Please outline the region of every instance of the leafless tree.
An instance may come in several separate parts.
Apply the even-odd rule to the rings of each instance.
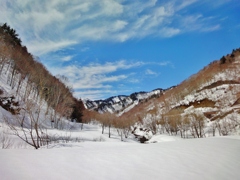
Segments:
[[[9,137],[8,132],[7,133],[4,129],[1,133],[0,131],[0,148],[5,149],[6,149],[10,148],[13,144],[13,142],[11,138]]]
[[[131,130],[131,126],[132,124],[131,119],[128,119],[128,117],[123,115],[119,117],[116,117],[116,121],[115,119],[114,124],[115,128],[117,128],[118,135],[121,137],[121,141],[123,141],[124,136],[126,138],[128,138],[129,134]]]
[[[194,137],[194,138],[198,137],[196,138],[201,138],[205,136],[204,129],[206,125],[204,120],[204,116],[200,114],[195,113],[191,113],[189,116],[190,125],[190,129],[192,134]]]
[[[30,99],[26,104],[25,108],[23,108],[21,113],[17,115],[14,116],[14,119],[10,118],[7,116],[4,117],[5,122],[12,131],[14,135],[15,135],[28,144],[32,146],[36,149],[37,149],[44,145],[48,144],[48,137],[47,130],[43,125],[44,121],[40,118],[40,115],[42,111],[42,106],[33,102]]]

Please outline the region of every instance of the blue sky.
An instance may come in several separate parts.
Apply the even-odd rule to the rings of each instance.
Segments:
[[[7,22],[12,28],[16,29],[24,44],[33,55],[37,56],[53,75],[65,75],[74,89],[74,95],[79,98],[102,99],[117,95],[128,95],[134,92],[143,91],[150,91],[157,88],[166,88],[178,84],[210,63],[235,49],[240,47],[240,0],[133,0],[46,0],[18,0],[14,1],[0,0],[0,23]]]

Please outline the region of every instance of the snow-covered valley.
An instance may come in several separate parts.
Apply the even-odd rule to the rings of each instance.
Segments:
[[[71,137],[79,137],[82,142],[66,143],[60,143],[47,147],[43,147],[38,150],[30,149],[26,147],[18,149],[0,149],[0,172],[2,180],[19,179],[76,179],[91,180],[98,179],[121,179],[125,180],[134,179],[149,179],[153,180],[162,179],[169,179],[173,180],[182,179],[194,179],[199,180],[203,179],[210,180],[214,179],[221,180],[225,180],[229,179],[236,180],[240,177],[240,158],[239,154],[240,146],[240,136],[219,137],[198,139],[182,139],[176,136],[158,135],[153,137],[153,140],[158,143],[141,144],[131,139],[126,142],[121,142],[116,135],[109,139],[106,134],[101,135],[101,130],[95,125],[87,125],[81,130],[77,130],[71,133]],[[102,141],[99,140],[101,136]]]

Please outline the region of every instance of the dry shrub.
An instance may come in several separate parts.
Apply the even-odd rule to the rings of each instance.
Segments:
[[[13,146],[13,142],[11,138],[10,138],[6,132],[0,132],[0,148],[3,149],[7,149],[12,147]]]

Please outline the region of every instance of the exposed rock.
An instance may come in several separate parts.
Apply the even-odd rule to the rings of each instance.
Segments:
[[[145,128],[135,127],[132,132],[132,133],[135,137],[136,138],[142,143],[144,143],[152,138],[153,134],[151,130]]]

